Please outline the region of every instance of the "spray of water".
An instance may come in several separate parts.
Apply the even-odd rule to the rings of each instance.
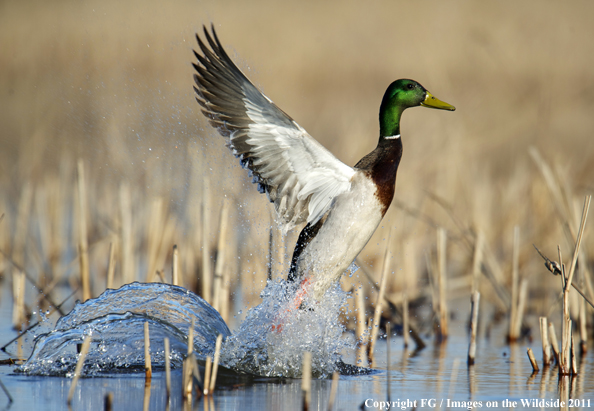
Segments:
[[[294,299],[299,284],[279,280],[269,282],[262,293],[263,302],[250,310],[236,333],[232,334],[218,312],[197,295],[183,288],[166,284],[150,283],[133,283],[116,290],[108,290],[99,297],[77,305],[69,314],[58,321],[54,330],[38,336],[31,357],[17,371],[33,375],[69,375],[75,367],[78,357],[77,347],[87,335],[92,336],[92,345],[85,362],[84,375],[106,373],[144,371],[143,346],[143,324],[148,320],[151,337],[151,354],[155,368],[164,365],[163,341],[166,336],[171,342],[172,366],[179,366],[187,349],[187,330],[194,323],[194,349],[199,359],[212,356],[217,336],[221,333],[225,339],[221,354],[221,364],[235,372],[264,376],[298,377],[301,373],[302,358],[305,351],[312,352],[312,373],[322,378],[336,370],[340,351],[351,347],[342,337],[344,329],[339,320],[340,311],[346,302],[347,294],[337,285],[328,290],[320,301],[311,301],[305,298],[297,308]]]

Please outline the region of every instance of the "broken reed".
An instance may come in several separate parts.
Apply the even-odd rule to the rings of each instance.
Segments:
[[[477,291],[473,291],[471,298],[471,334],[469,347],[467,361],[467,365],[474,365],[475,361],[476,351],[476,342],[478,326],[478,315],[479,311],[480,293]]]
[[[144,343],[145,365],[145,378],[147,382],[150,382],[152,375],[152,365],[150,353],[150,344],[149,325],[148,321],[144,321]]]
[[[170,354],[170,343],[168,338],[164,339],[165,362],[166,385],[166,393],[167,399],[168,401],[171,396],[171,377]]]
[[[310,409],[311,395],[311,352],[306,351],[303,352],[302,367],[302,383],[301,387],[303,400],[303,411],[307,411]]]

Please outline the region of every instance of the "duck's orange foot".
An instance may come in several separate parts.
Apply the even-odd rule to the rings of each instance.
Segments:
[[[292,302],[289,306],[283,313],[283,315],[277,315],[277,316],[270,329],[279,333],[283,331],[283,319],[278,317],[285,317],[287,313],[289,313],[298,309],[301,307],[310,289],[312,282],[310,278],[306,278],[301,281],[300,286]]]

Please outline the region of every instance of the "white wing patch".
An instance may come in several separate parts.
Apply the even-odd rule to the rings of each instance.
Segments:
[[[253,164],[259,166],[258,172],[272,189],[269,194],[270,198],[275,204],[276,211],[286,224],[285,230],[289,230],[299,223],[305,221],[314,224],[331,208],[333,200],[340,194],[349,190],[355,170],[341,162],[296,123],[292,122],[292,127],[270,123],[259,107],[255,107],[248,99],[244,99],[247,114],[252,122],[249,126],[247,143],[254,147],[251,151],[254,156]]]

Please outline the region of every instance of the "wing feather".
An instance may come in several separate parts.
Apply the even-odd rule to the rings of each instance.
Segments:
[[[196,98],[209,122],[227,139],[227,144],[253,178],[260,191],[266,192],[287,230],[302,222],[316,223],[331,208],[334,198],[349,190],[354,169],[342,163],[253,85],[229,57],[222,46],[213,27],[210,34],[204,26],[205,42],[196,34],[199,50],[194,52],[198,63],[193,63]]]

